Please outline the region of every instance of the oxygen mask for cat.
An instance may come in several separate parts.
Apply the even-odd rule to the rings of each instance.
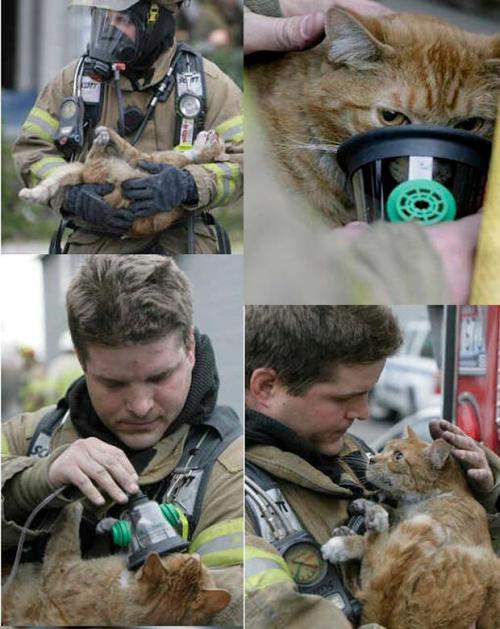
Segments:
[[[346,174],[351,185],[358,220],[370,223],[380,219],[395,223],[415,221],[428,225],[459,219],[477,212],[482,205],[491,151],[491,143],[483,137],[461,130],[443,127],[415,125],[378,129],[354,136],[341,145],[337,154],[339,164]]]
[[[161,555],[186,551],[188,544],[184,538],[185,528],[182,515],[173,504],[164,504],[160,505],[156,502],[148,499],[145,495],[140,492],[129,497],[127,508],[120,519],[106,518],[99,523],[97,532],[102,534],[111,531],[114,544],[121,547],[128,547],[128,569],[136,569],[142,565],[150,553],[157,553]]]

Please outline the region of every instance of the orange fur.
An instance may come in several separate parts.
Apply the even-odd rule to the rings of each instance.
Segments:
[[[467,33],[436,18],[420,14],[396,13],[382,17],[364,16],[337,8],[327,12],[325,40],[314,49],[277,56],[259,55],[248,68],[248,74],[269,133],[272,148],[281,168],[294,188],[300,192],[334,224],[345,224],[355,217],[350,197],[345,190],[345,178],[336,161],[336,150],[341,143],[353,135],[390,124],[381,119],[381,109],[398,111],[413,123],[446,126],[469,125],[472,118],[479,117],[486,121],[476,131],[487,138],[492,136],[497,101],[500,94],[500,37]]]
[[[100,559],[81,560],[78,532],[82,507],[72,505],[64,510],[56,523],[45,553],[43,564],[22,564],[13,583],[4,594],[2,603],[3,623],[14,625],[74,626],[141,625],[191,625],[206,624],[214,614],[228,606],[230,597],[228,591],[213,588],[213,581],[197,555],[173,554],[161,559],[156,553],[150,555],[136,574],[127,570],[124,555],[116,555]]]
[[[363,604],[363,623],[380,623],[388,629],[468,629],[475,626],[479,629],[497,629],[500,616],[500,561],[494,554],[489,536],[485,511],[472,496],[461,468],[450,454],[450,447],[442,440],[437,440],[430,446],[422,441],[409,429],[407,438],[389,442],[383,452],[372,458],[367,473],[367,479],[400,501],[396,514],[396,524],[389,530],[385,525],[369,526],[365,537],[353,536],[332,539],[326,546],[334,544],[338,561],[362,557],[360,590],[356,595]],[[383,507],[362,500],[365,517],[382,516]]]

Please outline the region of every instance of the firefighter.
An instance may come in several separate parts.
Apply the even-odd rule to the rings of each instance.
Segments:
[[[363,532],[361,519],[349,511],[350,504],[357,498],[375,499],[374,487],[366,480],[366,470],[370,449],[363,441],[348,432],[352,422],[369,418],[368,397],[388,359],[401,345],[402,337],[397,321],[389,309],[381,306],[246,306],[246,369],[245,474],[247,544],[245,554],[246,628],[253,629],[268,627],[348,629],[359,624],[361,607],[354,597],[358,583],[354,565],[340,569],[323,559],[320,548],[331,536],[334,528],[345,525],[353,532]],[[430,427],[435,438],[442,436],[453,446],[455,455],[465,466],[472,491],[490,515],[497,513],[500,489],[500,459],[492,452],[476,444],[447,422]]]
[[[181,170],[172,166],[141,163],[146,171],[144,178],[127,181],[122,190],[132,203],[128,209],[119,211],[110,207],[103,197],[113,189],[111,184],[83,184],[67,186],[50,200],[51,207],[61,214],[66,225],[72,229],[65,248],[67,253],[227,253],[229,247],[226,233],[215,221],[209,210],[236,201],[242,194],[242,96],[238,86],[216,66],[185,45],[177,45],[175,38],[175,14],[182,2],[177,0],[71,0],[71,4],[90,6],[92,19],[90,39],[86,55],[67,66],[44,88],[24,124],[13,150],[15,164],[25,184],[31,187],[71,159],[83,160],[91,145],[95,128],[102,125],[115,129],[142,152],[188,147],[201,129],[215,129],[221,134],[234,161],[189,166]],[[183,217],[168,229],[145,238],[131,238],[126,235],[135,218],[170,211],[179,206],[185,210]],[[61,228],[52,243],[51,252],[60,252]],[[64,127],[64,141],[60,141]]]
[[[182,512],[189,552],[197,552],[212,570],[217,583],[231,592],[232,601],[220,620],[222,624],[240,624],[242,591],[242,449],[241,424],[233,409],[217,405],[219,379],[211,339],[194,328],[191,289],[187,278],[170,257],[154,255],[90,255],[69,287],[66,302],[71,337],[84,374],[70,386],[64,398],[56,405],[16,416],[2,425],[2,512],[3,564],[12,563],[22,530],[28,532],[23,557],[24,561],[40,561],[59,510],[67,503],[86,497],[80,533],[82,555],[86,558],[104,556],[116,550],[96,534],[96,526],[105,517],[121,517],[131,495],[141,491],[157,502],[177,505]],[[52,501],[26,529],[26,519],[41,502],[52,495]],[[67,486],[68,492],[54,497],[54,490]]]

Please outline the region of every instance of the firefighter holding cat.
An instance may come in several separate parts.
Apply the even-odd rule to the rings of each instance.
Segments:
[[[354,596],[357,574],[324,561],[319,547],[330,538],[335,527],[347,526],[354,531],[361,532],[362,518],[349,512],[349,504],[358,498],[374,498],[374,488],[365,480],[369,449],[365,443],[346,432],[354,421],[369,418],[368,396],[378,379],[387,358],[399,349],[402,339],[398,323],[389,309],[381,306],[246,306],[246,478],[247,538],[245,554],[246,626],[250,629],[273,627],[340,629],[358,625],[360,607]],[[445,422],[435,429],[434,436],[448,439],[462,462],[470,466],[469,480],[476,481],[475,496],[493,514],[500,495],[500,459],[458,433],[458,429]]]
[[[71,0],[71,4],[91,6],[92,24],[87,55],[65,67],[43,90],[25,122],[13,150],[15,164],[25,184],[33,187],[71,159],[83,160],[91,145],[95,128],[102,125],[115,129],[142,152],[189,148],[201,129],[215,129],[223,138],[232,161],[188,166],[183,169],[142,161],[145,177],[127,181],[121,189],[132,203],[126,211],[110,208],[104,197],[113,189],[111,184],[82,184],[67,187],[52,198],[49,204],[63,216],[64,224],[73,229],[66,246],[68,253],[227,253],[229,246],[227,236],[210,212],[214,208],[236,201],[242,194],[242,162],[243,128],[241,91],[220,69],[184,44],[178,46],[175,40],[175,14],[183,0]],[[136,218],[170,211],[179,207],[185,210],[184,217],[165,230],[145,238],[131,238],[125,235]],[[61,233],[53,239],[51,252],[60,252]]]
[[[61,487],[65,493],[55,496],[28,528],[24,561],[39,561],[59,510],[83,495],[84,515],[79,533],[83,558],[105,556],[117,550],[108,536],[98,536],[96,527],[103,518],[120,518],[131,496],[140,490],[153,501],[177,506],[189,552],[198,553],[212,570],[218,586],[230,590],[233,599],[220,622],[241,624],[242,577],[242,474],[243,460],[241,424],[233,410],[216,405],[219,381],[211,340],[193,327],[191,290],[186,276],[168,256],[98,255],[89,257],[73,280],[66,297],[70,334],[85,376],[75,381],[57,407],[46,407],[34,413],[24,413],[2,424],[2,525],[3,563],[12,563],[22,527],[35,507]]]

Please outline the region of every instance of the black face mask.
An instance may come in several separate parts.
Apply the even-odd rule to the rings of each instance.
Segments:
[[[378,129],[354,136],[342,144],[337,153],[338,162],[350,181],[359,220],[369,222],[380,220],[395,222],[418,221],[429,225],[461,218],[477,212],[482,204],[492,144],[484,138],[466,131],[445,127],[406,125],[407,126]]]
[[[101,76],[106,79],[111,75],[111,64],[118,63],[125,64],[124,74],[131,72],[139,76],[142,71],[149,70],[151,66],[164,51],[172,46],[176,26],[174,14],[163,7],[155,6],[146,0],[142,0],[128,10],[120,12],[109,11],[104,9],[93,9],[91,35],[88,51],[89,57],[94,60]],[[107,73],[106,67],[110,68]]]

